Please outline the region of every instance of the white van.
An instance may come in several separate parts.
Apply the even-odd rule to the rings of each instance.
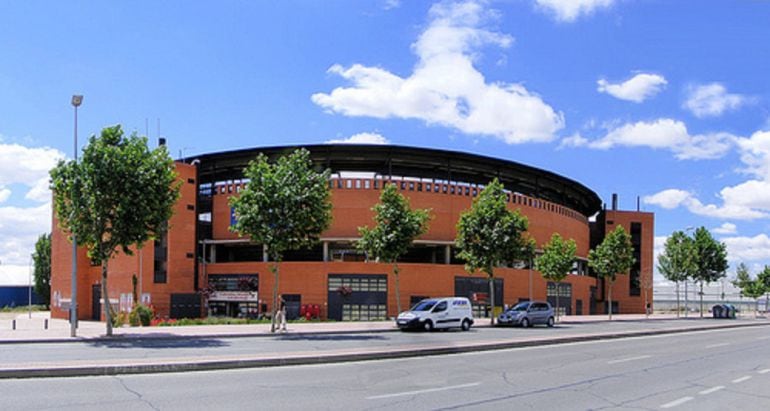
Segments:
[[[474,322],[472,314],[471,302],[466,297],[446,297],[444,298],[434,298],[422,300],[409,310],[399,314],[396,321],[397,326],[401,329],[422,329],[428,331],[440,328],[449,328],[458,327],[465,331],[469,330],[471,326]]]

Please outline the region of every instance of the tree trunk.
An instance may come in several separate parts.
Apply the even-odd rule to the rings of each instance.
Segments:
[[[274,283],[272,299],[272,304],[271,327],[271,333],[275,333],[276,327],[276,317],[278,310],[278,295],[279,275],[279,271],[278,262],[274,261],[270,266],[270,270],[274,273]]]
[[[680,308],[680,300],[679,285],[679,281],[676,281],[676,310],[677,318],[679,318],[681,309]]]
[[[400,291],[399,278],[399,273],[400,271],[397,263],[394,263],[393,269],[395,286],[395,292],[397,311],[397,315],[401,313]]]
[[[703,318],[703,280],[701,280],[700,283],[700,318]]]
[[[560,305],[560,294],[561,282],[556,282],[556,320],[559,321],[559,317],[560,309],[559,311]]]
[[[490,323],[493,327],[495,324],[495,319],[494,310],[495,306],[494,291],[494,279],[493,272],[490,271],[488,274],[489,289],[490,307],[491,308],[490,313]]]
[[[102,285],[101,283],[103,302],[103,312],[105,317],[106,325],[106,336],[112,336],[113,332],[111,312],[111,307],[109,302],[107,282],[107,278],[108,260],[104,260],[102,264]]]
[[[609,319],[611,322],[612,318],[612,311],[613,313],[611,294],[613,281],[606,281],[608,282],[607,295],[608,311],[609,315]]]

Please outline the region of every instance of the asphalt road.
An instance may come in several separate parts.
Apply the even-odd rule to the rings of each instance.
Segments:
[[[127,363],[142,361],[218,360],[225,358],[240,358],[270,354],[278,356],[285,354],[310,355],[321,353],[347,352],[353,350],[384,350],[429,348],[439,346],[532,340],[554,337],[566,337],[605,333],[681,328],[708,324],[713,321],[657,320],[656,321],[600,322],[573,324],[560,324],[553,328],[537,327],[527,329],[517,328],[474,328],[468,332],[455,331],[441,332],[390,332],[322,335],[314,334],[282,334],[267,336],[227,338],[217,337],[199,337],[168,339],[148,337],[144,338],[121,338],[75,342],[3,344],[0,348],[0,368],[10,368],[32,364],[81,364],[117,361]]]
[[[770,330],[766,327],[749,328],[666,335],[420,358],[321,365],[203,372],[97,377],[9,380],[0,381],[0,394],[5,409],[211,409],[503,409],[572,410],[602,409],[749,410],[770,409]]]

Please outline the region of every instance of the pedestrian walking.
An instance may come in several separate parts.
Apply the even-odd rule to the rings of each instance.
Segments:
[[[278,304],[277,319],[276,323],[279,325],[279,329],[283,332],[287,332],[286,323],[286,303],[281,294],[278,297]]]

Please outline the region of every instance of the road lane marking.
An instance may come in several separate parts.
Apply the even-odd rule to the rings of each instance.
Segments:
[[[411,391],[367,397],[368,400],[381,399],[397,397],[402,396],[407,396],[414,395],[437,392],[451,390],[456,389],[473,387],[481,385],[481,382],[477,382],[473,383],[459,385],[435,388]]]
[[[683,397],[678,399],[662,405],[660,408],[666,409],[667,408],[671,408],[680,405],[689,401],[693,400],[695,398],[687,396],[689,397]]]
[[[731,344],[729,343],[721,343],[717,344],[708,345],[704,348],[715,348],[719,347],[728,346]]]
[[[716,386],[709,389],[704,390],[699,392],[699,394],[703,395],[707,395],[725,388],[725,386]]]
[[[608,361],[607,364],[614,364],[632,361],[650,358],[653,357],[650,355],[645,355],[641,356],[631,357],[627,358]]]
[[[764,369],[757,372],[760,374],[765,374],[769,372],[770,372],[770,369]]]
[[[735,384],[743,382],[752,378],[751,376],[744,376],[737,379],[733,380],[732,379],[732,383],[736,383]]]
[[[765,340],[770,339],[770,336],[765,336],[761,337],[758,337],[757,340]]]

